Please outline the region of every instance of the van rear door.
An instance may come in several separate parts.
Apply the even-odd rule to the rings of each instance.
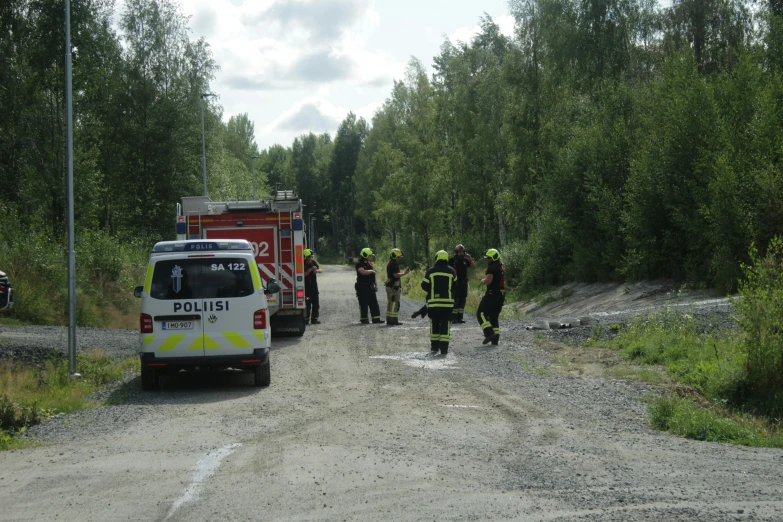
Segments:
[[[267,306],[258,269],[250,255],[238,256],[227,253],[208,258],[202,267],[203,327],[203,335],[205,354],[211,356],[253,354],[253,349],[267,346],[266,332],[267,324]]]
[[[206,258],[163,258],[155,260],[152,270],[152,276],[148,293],[150,298],[146,307],[141,311],[153,317],[153,334],[144,335],[144,344],[160,358],[175,357],[191,357],[195,355],[204,355],[203,324],[203,305],[201,277]]]

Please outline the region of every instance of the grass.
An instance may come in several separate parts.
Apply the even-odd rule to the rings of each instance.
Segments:
[[[654,398],[648,405],[648,411],[652,424],[655,428],[688,438],[697,440],[728,443],[756,447],[766,447],[783,448],[783,430],[780,424],[771,423],[750,415],[744,415],[729,411],[716,410],[698,405],[691,400],[675,396]]]
[[[550,377],[554,374],[546,368],[534,365],[528,360],[520,355],[512,354],[511,358],[517,363],[525,370],[530,373],[537,375]]]
[[[783,447],[783,425],[778,418],[765,414],[770,408],[757,408],[757,403],[745,393],[748,385],[742,332],[733,330],[714,333],[691,314],[667,310],[661,313],[640,317],[625,329],[620,330],[614,340],[602,340],[603,332],[593,331],[591,345],[616,347],[631,364],[606,370],[608,375],[659,384],[665,376],[691,390],[691,399],[673,395],[652,400],[648,409],[652,425],[657,428],[690,438],[744,445],[770,447]]]
[[[655,368],[641,367],[635,365],[621,364],[606,369],[604,373],[611,377],[622,379],[645,382],[652,384],[660,384],[663,378],[659,369]]]
[[[126,371],[139,372],[139,361],[135,358],[120,360],[110,357],[106,351],[99,348],[83,351],[77,355],[77,368],[82,377],[78,380],[72,380],[69,375],[68,361],[63,358],[52,358],[37,366],[22,365],[9,359],[0,360],[0,451],[24,446],[26,442],[16,438],[12,435],[22,432],[28,427],[38,423],[50,416],[61,413],[70,413],[91,406],[89,395],[124,376]]]

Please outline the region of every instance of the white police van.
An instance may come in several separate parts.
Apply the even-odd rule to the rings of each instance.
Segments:
[[[270,330],[266,295],[280,291],[276,281],[270,279],[265,290],[249,242],[245,240],[186,240],[160,242],[153,246],[144,284],[134,290],[134,295],[141,298],[139,355],[140,353],[142,389],[158,389],[160,375],[182,370],[235,368],[253,371],[255,386],[270,385]]]

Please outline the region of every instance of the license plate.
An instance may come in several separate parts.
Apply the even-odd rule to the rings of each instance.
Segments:
[[[193,329],[193,321],[178,321],[176,322],[162,322],[162,330],[176,330]]]

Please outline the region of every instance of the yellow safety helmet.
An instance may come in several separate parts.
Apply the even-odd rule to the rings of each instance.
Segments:
[[[441,250],[436,253],[436,261],[448,261],[449,257],[447,252],[445,250]]]
[[[396,259],[403,256],[403,252],[398,248],[395,248],[391,250],[391,254],[390,255],[391,259]]]
[[[492,260],[493,261],[498,261],[500,257],[500,254],[498,250],[494,249],[488,249],[485,254],[485,257]]]
[[[305,258],[306,257],[312,256],[313,252],[309,249],[304,249],[303,253]]]
[[[362,258],[366,259],[373,255],[374,255],[371,249],[369,248],[363,248],[360,254]]]

